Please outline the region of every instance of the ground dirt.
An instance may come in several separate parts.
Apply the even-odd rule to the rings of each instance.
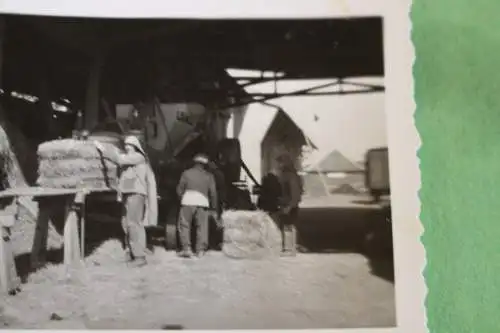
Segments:
[[[149,259],[149,265],[141,268],[127,267],[120,242],[109,239],[86,258],[84,266],[68,269],[61,265],[52,265],[30,275],[18,296],[0,298],[0,326],[8,328],[89,329],[260,329],[343,328],[368,327],[390,327],[395,325],[395,289],[391,274],[379,272],[392,269],[391,258],[376,259],[357,250],[362,226],[367,224],[359,221],[373,220],[368,214],[369,209],[355,211],[336,206],[333,211],[313,205],[303,209],[301,217],[302,242],[307,251],[294,258],[281,258],[257,260],[235,260],[227,258],[220,252],[210,252],[202,259],[182,259],[158,246]],[[314,239],[321,239],[320,245],[312,246]]]

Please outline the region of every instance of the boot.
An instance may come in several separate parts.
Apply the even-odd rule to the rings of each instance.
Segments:
[[[189,249],[185,249],[183,250],[179,253],[179,255],[180,257],[185,258],[191,258],[193,255],[192,251]]]

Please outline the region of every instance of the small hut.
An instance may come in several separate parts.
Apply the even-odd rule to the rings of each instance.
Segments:
[[[297,170],[300,170],[301,162],[301,157],[304,146],[311,146],[314,150],[316,148],[309,138],[305,135],[303,131],[283,110],[279,110],[276,114],[267,131],[261,143],[261,174],[264,175],[268,173],[275,165],[277,157],[284,154],[289,155],[296,164]]]

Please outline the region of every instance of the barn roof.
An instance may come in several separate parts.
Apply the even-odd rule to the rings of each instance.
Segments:
[[[280,108],[276,113],[263,138],[262,144],[265,144],[267,138],[271,136],[275,137],[284,141],[294,141],[289,138],[290,135],[297,139],[296,143],[302,146],[307,145],[314,149],[318,149],[314,143],[306,133],[304,129],[293,120],[285,111]]]
[[[117,101],[132,100],[149,88],[148,83],[155,74],[162,73],[163,82],[156,85],[162,92],[168,91],[172,98],[185,94],[193,96],[223,100],[229,95],[237,100],[248,102],[248,95],[240,85],[224,71],[228,68],[277,71],[285,73],[280,79],[346,78],[369,76],[384,76],[382,19],[378,17],[328,19],[204,20],[174,19],[163,20],[151,19],[107,19],[22,16],[8,15],[6,25],[4,80],[3,85],[26,92],[34,92],[39,89],[39,83],[32,79],[43,71],[48,72],[52,94],[81,99],[86,86],[89,67],[96,54],[106,54],[103,90]],[[264,100],[278,97],[271,94],[255,96]],[[250,85],[269,79],[251,79]],[[200,80],[213,83],[200,87]],[[380,91],[384,87],[370,87]]]

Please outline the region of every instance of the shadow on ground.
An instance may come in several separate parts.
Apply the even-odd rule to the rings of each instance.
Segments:
[[[394,272],[392,234],[390,219],[390,208],[378,208],[373,205],[369,206],[358,203],[347,207],[323,204],[322,206],[308,207],[301,208],[299,215],[299,222],[297,229],[299,250],[305,253],[358,253],[363,255],[368,259],[373,274],[394,283]],[[123,233],[120,223],[99,223],[89,220],[86,224],[86,242],[85,255],[89,256],[106,241],[112,239],[123,240]],[[30,253],[21,253],[16,258],[16,265],[19,273],[24,281],[35,270],[30,268]],[[62,248],[49,250],[46,256],[47,262],[55,264],[63,262]],[[156,246],[163,246],[163,239],[157,237],[162,231],[155,230],[148,233],[148,243],[151,250]],[[351,201],[352,204],[363,200],[358,198]],[[56,225],[56,229],[62,233],[61,225]]]
[[[359,253],[365,256],[369,261],[373,274],[394,283],[394,273],[392,231],[389,214],[390,210],[372,207],[332,207],[307,207],[301,208],[297,230],[299,247],[302,252],[309,253]]]

